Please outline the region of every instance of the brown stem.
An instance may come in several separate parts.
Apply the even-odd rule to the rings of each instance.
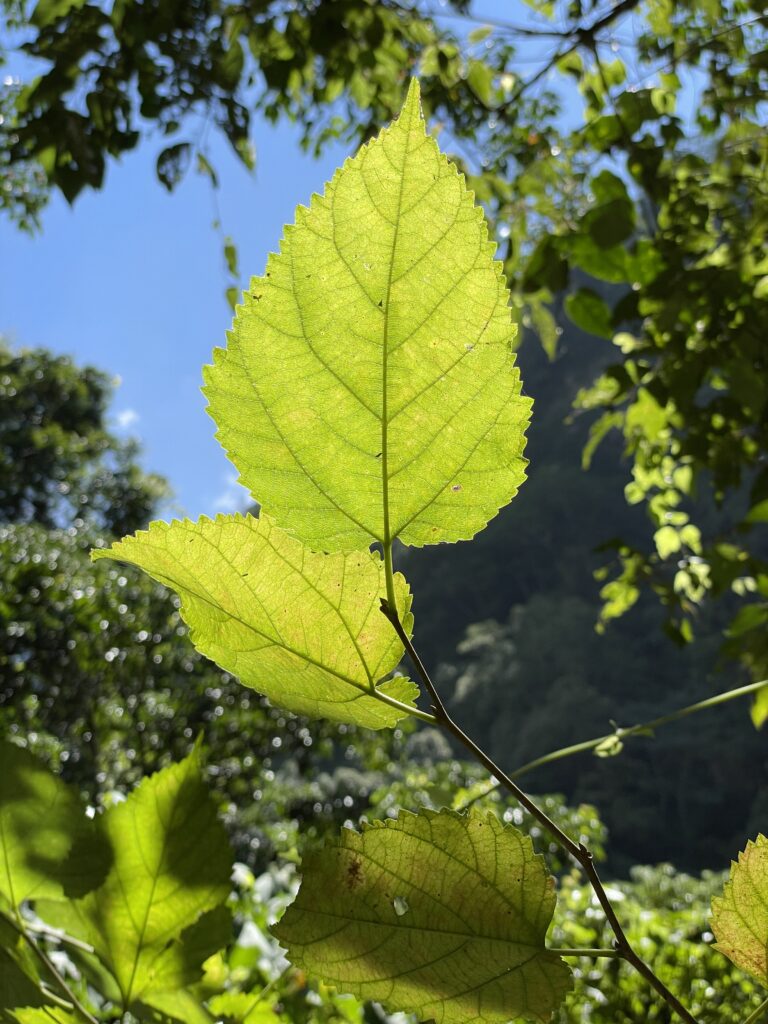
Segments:
[[[476,760],[485,767],[581,866],[591,885],[615,937],[616,948],[620,955],[640,973],[686,1024],[698,1024],[697,1020],[680,1002],[633,949],[626,936],[600,879],[590,851],[585,845],[574,841],[529,797],[517,785],[452,719],[401,622],[394,606],[382,599],[381,610],[392,625],[409,656],[430,698],[436,722],[470,751]]]

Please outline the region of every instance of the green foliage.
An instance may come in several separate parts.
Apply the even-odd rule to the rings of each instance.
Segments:
[[[225,134],[238,158],[252,168],[251,113],[298,122],[304,146],[316,149],[337,138],[366,140],[399,109],[407,76],[421,74],[426,107],[446,131],[501,240],[515,322],[532,326],[552,359],[563,345],[552,308],[563,291],[569,316],[582,328],[615,342],[614,358],[579,398],[581,410],[600,411],[586,456],[611,432],[621,432],[634,469],[627,497],[646,508],[657,544],[638,543],[624,533],[603,573],[604,623],[630,612],[646,588],[659,595],[667,611],[666,629],[684,643],[695,638],[701,604],[717,598],[730,610],[766,602],[766,548],[757,531],[766,494],[765,380],[762,330],[768,299],[768,269],[764,254],[766,145],[761,106],[768,91],[764,0],[701,0],[615,3],[603,11],[569,0],[537,0],[532,24],[503,19],[486,25],[460,0],[435,13],[414,0],[383,4],[352,0],[286,5],[274,0],[241,9],[217,0],[147,11],[139,0],[124,0],[111,12],[89,4],[47,0],[28,10],[14,0],[2,4],[9,48],[47,63],[48,72],[7,89],[0,112],[0,204],[25,227],[33,225],[51,187],[72,199],[83,189],[101,187],[107,162],[132,148],[153,129],[164,137],[156,168],[165,187],[174,187],[192,163],[217,188],[218,175],[190,120],[200,112]],[[750,629],[725,647],[756,680],[768,674],[764,630]],[[694,498],[713,481],[725,516]],[[241,451],[243,478],[257,477]],[[360,464],[381,449],[365,444]],[[237,294],[231,279],[226,293],[233,305]]]
[[[738,861],[732,864],[731,872],[722,896],[714,899],[712,906],[712,926],[717,942],[717,948],[735,963],[754,977],[764,986],[768,988],[768,840],[761,833],[754,842],[750,841],[745,850],[739,854]]]
[[[110,554],[136,562],[181,592],[198,646],[289,709],[379,727],[397,720],[390,709],[384,716],[369,697],[404,712],[414,693],[400,678],[377,688],[382,675],[391,671],[402,654],[377,606],[384,595],[409,630],[404,584],[392,575],[391,546],[396,537],[417,543],[465,535],[467,500],[479,515],[470,535],[512,494],[522,475],[522,430],[531,403],[519,398],[520,384],[510,347],[511,329],[498,267],[493,265],[481,214],[425,130],[414,83],[400,119],[340,172],[320,206],[329,219],[324,230],[311,222],[311,210],[290,237],[292,247],[308,246],[302,264],[318,263],[319,236],[334,236],[328,250],[341,295],[350,287],[357,303],[362,293],[371,328],[360,370],[348,357],[352,315],[356,345],[361,341],[359,310],[338,312],[329,298],[327,272],[311,288],[284,255],[271,260],[267,286],[252,301],[257,313],[237,332],[207,378],[214,414],[234,426],[223,437],[247,437],[246,457],[259,465],[260,498],[271,512],[273,499],[285,525],[319,547],[344,548],[352,540],[383,543],[383,567],[369,554],[340,558],[313,554],[268,523],[222,517],[213,523],[154,526],[147,536],[122,542]],[[344,240],[357,201],[361,201],[376,223]],[[430,234],[432,201],[452,198],[451,219]],[[412,272],[431,268],[431,289],[417,284],[424,308],[412,323],[417,281]],[[340,374],[349,364],[370,393],[361,398]],[[305,379],[307,361],[317,359],[324,385],[310,389]],[[368,287],[382,291],[378,301],[362,287],[348,260],[372,274]],[[302,331],[291,340],[275,324],[290,313]],[[429,322],[444,341],[439,346],[420,330]],[[264,573],[252,578],[251,567],[255,558],[267,559]],[[359,604],[365,618],[352,624],[351,609]],[[283,370],[285,344],[293,345],[294,355]],[[322,472],[306,464],[313,457],[326,464]],[[312,309],[301,312],[302,295],[311,299]],[[296,657],[303,662],[301,675],[292,673]],[[283,279],[302,281],[291,293]],[[455,318],[465,304],[466,325]],[[456,267],[464,281],[457,291]],[[461,298],[455,310],[446,299]],[[440,285],[446,271],[451,288]]]
[[[730,630],[750,671],[763,668],[764,553],[742,541],[763,518],[764,405],[758,332],[766,292],[762,250],[764,154],[757,120],[765,70],[752,52],[763,25],[720,28],[721,15],[750,13],[751,5],[653,5],[636,45],[643,60],[661,56],[693,68],[715,53],[696,123],[713,147],[707,159],[691,151],[675,110],[680,81],[665,71],[658,87],[631,86],[622,58],[606,62],[601,34],[635,6],[630,1],[580,26],[581,5],[570,5],[558,52],[527,84],[507,73],[513,48],[492,42],[481,60],[422,18],[405,19],[410,47],[378,49],[373,81],[348,76],[322,94],[332,102],[347,82],[359,108],[401,95],[396,70],[420,54],[433,109],[448,98],[455,141],[489,146],[473,185],[509,241],[505,268],[514,276],[511,309],[481,211],[422,126],[415,84],[398,121],[367,146],[304,211],[241,309],[228,347],[208,374],[209,399],[223,441],[266,512],[263,517],[155,526],[112,549],[176,588],[198,647],[288,708],[373,725],[393,725],[403,711],[441,726],[492,771],[586,873],[615,938],[615,947],[590,946],[591,953],[634,967],[688,1024],[696,1021],[639,955],[613,914],[623,895],[601,885],[588,850],[514,785],[454,722],[412,646],[408,588],[393,572],[392,544],[471,538],[515,492],[523,474],[523,429],[528,415],[512,353],[515,321],[534,323],[551,358],[558,354],[554,292],[580,279],[564,306],[575,325],[614,340],[624,357],[579,394],[581,411],[602,413],[591,429],[585,463],[610,431],[619,428],[634,466],[627,501],[646,505],[653,522],[653,549],[617,539],[618,578],[603,576],[604,622],[641,603],[642,585],[650,584],[671,609],[670,627],[683,642],[692,638],[692,613],[712,593],[748,600]],[[492,817],[425,812],[343,835],[307,857],[301,893],[280,928],[295,960],[362,994],[450,1021],[549,1016],[566,993],[565,968],[543,939],[555,905],[550,880],[530,841]],[[95,983],[76,994],[27,931],[25,905],[4,916],[2,967],[14,989],[31,981],[37,993],[91,1021],[115,1008],[143,1019],[206,1021],[210,1010],[245,1018],[273,1010],[212,952],[227,939],[225,845],[197,779],[185,801],[181,790],[194,754],[96,817],[99,841],[90,852],[77,840],[52,845],[57,857],[75,851],[90,875],[87,892],[67,901],[38,900],[33,910],[70,932]],[[91,91],[88,115],[66,110],[68,151],[42,144],[46,106],[61,101],[56,75],[46,76],[18,98],[1,146],[19,165],[45,157],[49,178],[70,197],[101,180],[105,155],[134,145],[131,72],[114,80],[110,103]],[[246,15],[228,26],[222,52],[214,18],[203,31],[191,13],[190,51],[211,59],[219,95],[184,80],[182,115],[199,100],[223,104],[233,148],[252,167],[244,108],[234,98],[247,62],[240,35],[257,33]],[[88,5],[44,3],[31,16],[39,35],[27,50],[38,57],[59,48],[71,67],[111,38],[115,18]],[[570,136],[557,127],[558,104],[546,90],[520,103],[525,91],[554,68],[578,81],[586,106],[586,126]],[[751,484],[750,510],[693,510],[694,485],[710,473],[718,501]],[[176,84],[174,59],[163,63],[159,94],[138,84],[149,115],[162,123]],[[25,863],[13,830],[37,828],[10,804],[10,863],[25,885],[48,885]],[[627,986],[614,1000],[612,1020],[652,1019],[659,1007]],[[279,85],[297,106],[324,67],[312,40],[312,59]],[[171,188],[194,154],[183,140],[161,152],[157,172]],[[430,713],[416,708],[413,685],[391,673],[405,648],[432,704]],[[737,868],[715,914],[742,913],[743,884]],[[71,30],[79,17],[93,42],[73,58]],[[583,930],[570,954],[580,955],[593,914],[557,927]],[[669,985],[699,998],[676,961]],[[280,16],[278,47],[290,44],[293,12]],[[57,787],[41,781],[31,799],[57,801]],[[597,754],[617,753],[624,734],[617,729]],[[196,815],[206,819],[199,842],[183,828]],[[334,1005],[334,1011],[359,1024],[359,1007]],[[590,689],[574,698],[566,675],[559,689],[579,707]],[[138,35],[150,42],[157,27],[148,16]],[[390,30],[406,10],[384,8]],[[215,971],[236,983],[213,992]],[[500,852],[518,870],[499,876]],[[449,934],[459,905],[471,915]],[[21,955],[21,940],[40,963],[32,968]],[[136,11],[122,5],[117,33]],[[197,167],[216,180],[204,153]],[[264,53],[250,44],[262,72]],[[618,173],[593,167],[607,159]],[[610,295],[596,281],[621,286]],[[366,548],[380,542],[384,560]]]
[[[555,905],[554,883],[528,839],[493,815],[471,814],[465,818],[450,812],[424,811],[364,827],[362,834],[349,830],[304,861],[305,882],[296,900],[275,931],[293,963],[358,996],[382,1001],[390,1010],[408,1010],[422,1019],[439,1018],[450,1024],[462,1024],[465,1020],[506,1021],[515,1016],[546,1021],[570,987],[570,974],[560,958],[544,949],[544,939]]]
[[[228,895],[232,858],[224,829],[216,820],[216,811],[201,778],[198,753],[146,780],[124,801],[108,809],[100,818],[100,836],[110,851],[111,863],[103,882],[82,898],[58,906],[46,904],[38,908],[45,920],[74,937],[89,944],[117,983],[123,1007],[128,1008],[141,1001],[152,1005],[155,994],[177,989],[196,979],[202,962],[224,945],[229,937],[230,922],[226,913],[214,913]]]
[[[456,402],[447,397],[419,422],[418,414],[432,387],[447,382],[474,346],[457,355],[452,335],[419,346],[419,333],[473,269],[455,278],[440,246],[451,239],[454,262],[467,248],[455,230],[466,207],[476,225],[483,222],[460,187],[451,223],[434,237],[416,211],[422,202],[428,211],[448,167],[424,131],[415,82],[400,117],[337,175],[325,196],[304,212],[262,281],[254,283],[251,303],[208,377],[209,398],[225,444],[266,507],[260,519],[223,516],[213,522],[160,524],[95,554],[133,562],[178,591],[197,646],[288,708],[378,727],[395,722],[390,709],[423,717],[469,748],[585,871],[616,940],[613,949],[590,949],[586,955],[616,957],[633,966],[686,1022],[696,1021],[632,947],[594,867],[592,853],[558,826],[454,723],[412,645],[409,592],[392,567],[393,540],[427,543],[426,523],[437,540],[467,536],[444,493],[456,490],[457,471],[437,437],[457,426]],[[544,948],[545,934],[555,908],[553,882],[528,839],[490,815],[424,811],[345,833],[305,859],[303,887],[275,935],[286,944],[295,966],[320,973],[324,980],[385,1005],[452,1022],[507,1020],[511,1014],[546,1021],[562,1002],[571,980],[556,951]],[[474,241],[497,286],[464,296],[466,328],[484,351],[500,349],[495,377],[481,360],[469,401],[489,402],[494,411],[459,457],[471,480],[470,507],[480,510],[479,527],[510,488],[503,471],[520,473],[522,432],[513,430],[511,448],[495,432],[504,415],[519,426],[528,416],[513,363],[508,309],[499,305],[503,287],[482,231]],[[381,687],[378,673],[391,671],[405,648],[431,701],[431,715],[409,705],[415,691]],[[614,247],[631,231],[623,225],[611,197],[604,217],[591,219],[588,230],[600,246]],[[399,503],[394,478],[413,463],[420,468],[410,485],[427,487],[413,509]],[[397,420],[411,347],[421,376],[405,395],[409,430],[400,430]],[[403,307],[397,286],[425,261],[429,262],[418,293],[405,287]],[[139,952],[126,984],[115,969],[124,1006],[132,1005]],[[346,556],[344,548],[373,541],[383,546],[383,562],[368,549]],[[492,294],[479,335],[473,334],[475,308]],[[353,299],[362,294],[376,329],[370,332]],[[507,372],[507,405],[497,402],[498,371]],[[167,972],[177,987],[187,978],[184,968],[174,963]],[[462,368],[456,380],[459,404],[469,385]],[[485,341],[484,331],[497,320],[507,330]],[[271,522],[273,507],[285,529],[297,532],[310,548]],[[353,317],[333,300],[349,291]],[[376,701],[389,707],[390,718],[372,717]],[[362,352],[360,378],[344,376]],[[619,745],[594,747],[599,756],[620,751]],[[663,417],[649,390],[638,394]],[[367,415],[378,421],[378,434],[369,436]],[[143,983],[156,990],[164,985],[150,974]],[[613,182],[602,179],[598,191],[613,193]],[[393,627],[398,643],[381,631],[384,622]],[[422,304],[414,326],[408,321],[419,298]],[[448,321],[458,334],[465,324],[450,315]],[[368,290],[357,263],[372,276]],[[345,695],[350,685],[364,697]]]
[[[566,545],[564,551],[556,546],[539,564],[543,590],[514,595],[515,604],[501,619],[474,623],[463,634],[453,651],[443,645],[435,678],[456,717],[471,734],[483,737],[486,750],[508,769],[516,769],[554,750],[643,722],[732,686],[731,677],[712,673],[720,640],[714,628],[695,645],[681,647],[661,635],[660,612],[649,601],[602,637],[593,630],[598,601],[565,593],[563,584],[550,578],[547,570],[579,572],[579,554]],[[758,828],[764,814],[764,779],[753,767],[761,763],[765,739],[753,729],[743,701],[625,742],[621,758],[604,760],[588,749],[576,756],[540,766],[520,782],[538,792],[561,791],[569,804],[595,803],[610,833],[610,870],[623,875],[632,864],[668,859],[687,871],[727,863],[736,843],[745,841],[750,829]],[[436,566],[407,565],[418,607],[433,607],[445,585]],[[485,564],[495,557],[501,573],[514,570],[516,549],[497,538],[482,560]],[[539,506],[538,521],[544,537],[550,536],[546,510]],[[473,587],[463,600],[475,600]]]
[[[766,994],[746,975],[734,968],[714,946],[709,918],[709,901],[722,887],[722,873],[706,872],[700,877],[687,876],[667,863],[652,867],[633,867],[629,879],[611,882],[609,890],[634,946],[645,951],[658,975],[669,987],[686,995],[686,1004],[701,1024],[742,1024]],[[559,1024],[636,1024],[640,1021],[650,1024],[669,1024],[673,1017],[635,973],[619,960],[597,961],[581,958],[574,962],[575,987],[554,1019]],[[611,934],[598,913],[592,892],[573,874],[561,879],[557,911],[551,941],[564,946],[593,948],[610,944]]]
[[[216,808],[202,780],[199,752],[145,780],[131,795],[96,816],[88,817],[76,794],[25,751],[7,742],[0,745],[3,772],[0,805],[3,874],[0,889],[0,967],[9,978],[10,997],[4,993],[6,1008],[41,1005],[39,995],[53,994],[48,1005],[74,1005],[80,1020],[87,1012],[31,936],[22,908],[31,902],[38,919],[65,937],[104,1002],[143,1015],[141,1007],[164,1006],[201,977],[202,963],[231,939],[231,913],[223,906],[229,894],[232,856],[224,829],[216,818]],[[45,985],[35,969],[33,952],[42,963]],[[33,1001],[23,986],[37,995]]]
[[[271,523],[270,518],[219,517],[215,522],[155,524],[146,532],[95,553],[134,562],[181,593],[183,611],[198,647],[288,708],[376,727],[394,723],[414,694],[405,680],[378,687],[380,676],[394,668],[403,651],[379,605],[396,617],[405,638],[410,628],[408,588],[392,572],[391,547],[396,537],[416,543],[472,535],[513,491],[522,474],[522,430],[531,403],[519,399],[519,376],[513,371],[512,334],[499,267],[494,267],[481,216],[456,174],[425,133],[415,82],[399,120],[339,173],[321,205],[329,224],[312,225],[310,211],[290,237],[291,248],[270,263],[265,288],[254,293],[258,325],[267,338],[274,332],[274,355],[252,324],[236,333],[207,380],[214,413],[248,439],[250,460],[271,459],[278,439],[294,464],[275,463],[263,478],[267,511],[275,505],[284,522],[308,540],[332,549],[372,540],[383,543],[384,563],[367,551],[351,555],[314,553]],[[410,921],[422,932],[436,904],[448,921],[457,918],[444,896],[454,884],[446,874],[467,832],[473,858],[488,857],[480,876],[496,877],[500,857],[519,866],[502,893],[501,917],[469,959],[494,962],[493,940],[503,941],[510,973],[458,971],[459,982],[429,1001],[426,993],[458,972],[453,956],[478,930],[470,924],[442,950],[440,968],[427,945],[424,976],[412,976],[401,994],[405,1007],[459,1021],[468,1010],[484,1019],[506,1019],[510,1012],[546,1019],[569,987],[563,964],[543,950],[544,933],[554,907],[552,887],[529,842],[510,829],[488,849],[482,837],[497,834],[496,820],[425,815],[412,822],[429,823],[415,848],[432,847],[426,859],[391,847],[390,855],[431,865],[435,889]],[[341,294],[363,295],[373,326],[361,360],[380,369],[358,377],[371,392],[361,397],[341,373],[348,360],[350,337],[361,340],[359,310],[341,316],[329,301],[328,274]],[[316,267],[324,237],[331,237],[329,270],[310,288],[291,262],[286,284],[280,261],[303,244]],[[333,385],[301,390],[307,357],[315,358],[318,344],[325,354],[318,361]],[[312,906],[314,886],[338,900],[321,871],[312,867],[298,907]],[[368,969],[359,952],[343,982],[363,976],[361,995],[391,997],[365,980]],[[359,407],[367,409],[375,426],[369,458],[374,473],[357,465],[368,422]],[[446,222],[430,231],[436,201],[450,200]],[[341,409],[331,433],[343,449],[332,453],[322,424]],[[412,959],[413,950],[395,928],[393,946],[400,957]],[[288,344],[296,351],[277,381],[278,356]],[[305,465],[313,450],[327,461],[324,475]],[[370,291],[350,267],[351,258],[371,274]],[[339,958],[331,945],[323,944],[319,966]],[[359,202],[368,213],[346,241]],[[465,486],[471,510],[468,535],[464,500],[451,501]],[[419,333],[430,321],[442,344]],[[290,408],[282,400],[287,382],[293,395]],[[284,337],[291,324],[300,331],[293,341]],[[407,818],[395,831],[410,835]],[[302,481],[311,482],[312,494],[302,494]],[[290,307],[295,323],[280,321]],[[453,424],[446,444],[446,415]],[[376,702],[390,709],[383,719]]]
[[[135,563],[163,583],[176,588],[182,599],[181,611],[197,648],[240,679],[292,712],[380,729],[394,724],[411,710],[417,687],[402,677],[381,681],[395,669],[402,656],[402,647],[379,610],[379,602],[386,594],[383,563],[371,552],[330,556],[314,554],[263,516],[259,519],[239,516],[170,524],[155,523],[146,531],[93,554]],[[407,625],[409,619],[410,593],[401,575],[395,581],[399,611]]]
[[[520,397],[520,379],[514,365],[508,295],[483,218],[463,180],[427,134],[420,109],[418,86],[414,81],[399,119],[343,166],[323,193],[297,212],[297,224],[287,229],[279,255],[270,257],[264,278],[255,279],[237,313],[227,349],[218,351],[206,375],[207,394],[220,439],[241,474],[240,479],[281,525],[318,550],[350,550],[378,541],[387,548],[395,538],[416,545],[471,538],[514,495],[523,477],[523,434],[531,403]]]

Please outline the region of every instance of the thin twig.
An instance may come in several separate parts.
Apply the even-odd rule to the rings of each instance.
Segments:
[[[637,970],[686,1024],[698,1024],[697,1020],[680,1002],[633,949],[618,919],[595,866],[591,852],[584,844],[577,843],[565,832],[529,797],[517,785],[452,719],[401,622],[394,606],[382,598],[381,609],[394,628],[430,697],[436,722],[471,752],[477,761],[486,768],[577,862],[585,872],[614,935],[617,953]]]
[[[610,733],[558,749],[527,762],[510,773],[509,777],[516,780],[538,768],[580,753],[592,751],[611,740],[623,741],[631,737],[652,733],[658,728],[703,710],[709,709],[738,698],[751,695],[767,687],[768,680],[763,680],[737,688],[725,691],[674,711],[647,722],[624,728],[618,727]],[[487,795],[498,787],[498,782],[492,782],[484,791],[472,797],[461,806],[460,810],[464,810]]]
[[[245,1020],[259,1004],[285,976],[292,966],[291,964],[287,964],[284,968],[262,988],[251,1003],[247,1006],[246,1010],[241,1017]]]
[[[768,997],[754,1010],[744,1022],[744,1024],[757,1024],[757,1022],[761,1020],[768,1010]]]
[[[495,109],[495,113],[503,112],[515,105],[525,91],[529,89],[548,73],[558,62],[584,45],[591,46],[601,30],[608,27],[625,14],[629,13],[640,4],[640,0],[624,0],[588,27],[576,26],[564,36],[571,40],[567,45],[559,48],[532,77],[522,82],[509,99]]]
[[[62,992],[80,1017],[89,1024],[98,1024],[97,1018],[93,1017],[80,1001],[44,950],[27,931],[24,927],[11,916],[0,910],[0,917],[23,939],[52,976]]]
[[[63,930],[49,927],[43,923],[35,923],[27,922],[26,926],[30,932],[41,937],[51,939],[72,947],[89,954],[93,954],[95,950],[93,946],[69,935]]]

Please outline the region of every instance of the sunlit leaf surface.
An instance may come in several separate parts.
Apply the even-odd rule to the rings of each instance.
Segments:
[[[297,210],[296,223],[286,228],[279,254],[270,256],[264,277],[254,280],[237,313],[226,351],[218,350],[206,374],[206,391],[220,439],[246,485],[277,522],[317,550],[347,550],[394,538],[416,545],[471,538],[512,498],[524,477],[524,434],[531,403],[520,396],[521,385],[512,350],[514,335],[507,290],[482,213],[455,167],[441,154],[421,115],[418,85],[414,82],[399,118],[338,171],[323,194]]]
[[[508,1021],[517,1017],[547,1021],[570,987],[570,971],[558,956],[545,950],[544,938],[555,907],[554,882],[528,838],[491,815],[423,811],[416,815],[402,811],[397,820],[376,821],[359,833],[348,830],[305,859],[299,896],[274,931],[294,964],[344,992],[382,1002],[388,1009],[414,1012],[420,1020],[434,1019],[444,1024]]]
[[[296,713],[377,728],[392,726],[411,710],[418,688],[404,677],[386,678],[396,667],[404,649],[379,607],[386,592],[383,566],[379,556],[366,551],[350,554],[318,555],[275,526],[268,517],[235,516],[157,524],[94,555],[112,557],[138,565],[158,580],[174,588],[182,596],[182,613],[198,650],[279,705]],[[401,620],[410,628],[410,595],[404,579],[398,575],[394,584]]]
[[[732,864],[730,875],[722,896],[714,898],[712,908],[712,927],[716,940],[716,947],[742,969],[768,988],[768,839],[761,833],[754,842],[750,841],[746,848]]]

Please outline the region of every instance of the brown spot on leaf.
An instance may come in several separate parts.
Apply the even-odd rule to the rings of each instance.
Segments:
[[[359,858],[354,857],[350,862],[347,868],[345,880],[347,886],[351,891],[363,883],[363,875],[362,864]]]

